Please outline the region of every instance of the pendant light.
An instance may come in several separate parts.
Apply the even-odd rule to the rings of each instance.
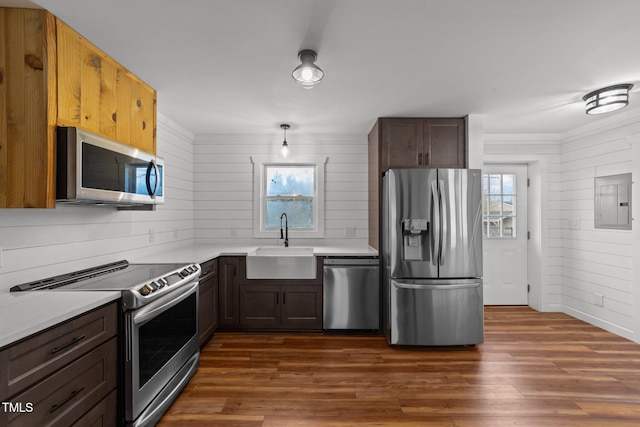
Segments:
[[[282,145],[281,154],[285,159],[288,155],[288,144],[286,138],[286,130],[290,128],[290,124],[281,124],[280,126],[284,133],[284,137]]]
[[[294,69],[292,73],[292,76],[299,85],[306,89],[311,89],[320,83],[325,73],[316,65],[314,63],[317,57],[317,53],[312,50],[306,49],[300,51],[298,54],[301,64]]]
[[[584,96],[583,99],[586,103],[586,114],[598,114],[610,112],[620,109],[628,105],[629,99],[629,92],[633,85],[631,84],[621,84],[607,87],[593,91]]]

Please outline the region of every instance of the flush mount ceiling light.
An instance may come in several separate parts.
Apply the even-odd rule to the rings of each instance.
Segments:
[[[596,90],[584,96],[583,99],[586,103],[586,114],[598,114],[615,111],[628,105],[629,99],[629,92],[633,85],[631,84],[619,84]]]
[[[290,124],[282,124],[279,126],[283,129],[284,133],[284,139],[282,145],[281,153],[283,157],[287,157],[288,153],[288,144],[286,140],[286,130],[290,128]]]
[[[306,49],[300,51],[298,54],[301,64],[294,69],[292,73],[292,76],[297,83],[306,89],[311,89],[321,82],[324,75],[324,72],[316,65],[314,63],[317,57],[316,51]]]

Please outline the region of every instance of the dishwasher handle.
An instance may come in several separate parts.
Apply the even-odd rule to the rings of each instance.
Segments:
[[[378,266],[381,261],[377,258],[325,258],[323,262],[324,266]]]

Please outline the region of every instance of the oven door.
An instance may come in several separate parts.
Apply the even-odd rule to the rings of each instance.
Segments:
[[[154,425],[197,369],[199,352],[198,325],[198,281],[194,281],[139,309],[125,313],[125,417],[128,425]]]

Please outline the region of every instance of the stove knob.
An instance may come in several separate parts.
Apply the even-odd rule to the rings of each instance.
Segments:
[[[163,284],[161,280],[156,281],[158,282],[152,282],[156,285],[157,285],[158,290],[161,289],[165,286],[164,283]]]
[[[188,270],[186,268],[184,269],[180,272],[180,274],[183,278],[188,276],[190,274]]]
[[[157,281],[164,286],[168,286],[169,284],[168,280],[166,278],[162,278]]]
[[[139,293],[144,296],[145,296],[149,295],[152,291],[151,287],[148,286],[148,285],[144,285],[138,289]]]
[[[159,289],[158,285],[154,282],[151,282],[147,285],[151,288],[151,292],[154,292]]]

